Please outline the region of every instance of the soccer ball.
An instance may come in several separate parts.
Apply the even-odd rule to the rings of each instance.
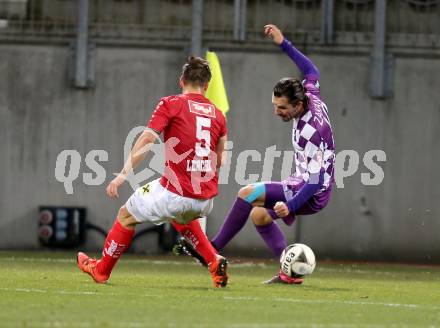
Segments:
[[[312,274],[315,268],[316,264],[315,256],[311,248],[303,244],[297,243],[288,246],[284,249],[280,258],[281,271],[288,276],[294,278],[300,278],[304,276]]]

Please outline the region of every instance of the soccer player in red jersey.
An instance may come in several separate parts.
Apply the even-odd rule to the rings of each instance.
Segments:
[[[161,178],[148,183],[135,191],[118,213],[116,221],[107,236],[101,258],[96,260],[79,251],[77,258],[79,268],[90,275],[98,284],[107,282],[114,266],[123,253],[129,248],[134,234],[136,225],[147,221],[156,224],[171,222],[183,237],[192,245],[208,264],[215,287],[225,287],[227,283],[227,260],[214,249],[201,229],[196,219],[209,214],[213,205],[213,198],[218,192],[218,178],[217,169],[221,165],[227,134],[226,120],[222,113],[204,96],[211,78],[211,72],[207,61],[198,57],[191,56],[183,67],[179,83],[182,89],[182,94],[162,98],[154,111],[146,129],[140,136],[133,147],[123,168],[117,177],[111,181],[106,190],[111,198],[118,198],[118,188],[125,182],[127,175],[144,159],[149,148],[162,132],[165,145],[165,156],[166,162],[164,174]]]

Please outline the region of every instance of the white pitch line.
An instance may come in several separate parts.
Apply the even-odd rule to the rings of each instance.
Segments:
[[[5,257],[1,258],[0,256],[0,261],[7,262],[48,262],[63,263],[76,262],[76,259],[72,258],[38,258],[18,257]]]
[[[274,323],[265,323],[260,322],[256,323],[226,324],[221,327],[236,328],[357,328],[361,327],[366,328],[381,328],[388,327],[390,326],[379,324],[366,324],[358,323],[354,324],[338,323],[329,324],[313,323],[290,323],[286,324]],[[156,323],[139,321],[141,322],[112,322],[112,326],[124,328],[151,327],[163,327],[165,326],[171,328],[190,328],[194,327],[194,324],[187,324],[180,322]],[[24,326],[33,328],[76,327],[95,327],[97,322],[86,322],[88,321],[79,322],[45,321],[47,322],[26,322]],[[9,323],[8,327],[23,327],[23,322],[13,324]],[[219,327],[219,324],[208,324],[204,323],[201,327]],[[436,326],[427,326],[433,328]]]
[[[376,302],[354,301],[349,301],[327,300],[305,300],[299,299],[279,298],[275,298],[272,300],[282,302],[307,303],[315,304],[313,303],[328,304],[332,304],[339,303],[337,304],[359,305],[370,305],[375,306],[394,307],[415,308],[413,309],[420,308],[421,308],[421,306],[416,304],[408,304],[390,303]]]
[[[277,297],[270,299],[270,301],[279,302],[285,302],[315,304],[331,304],[360,305],[366,305],[399,308],[420,309],[424,308],[434,310],[440,310],[440,307],[426,306],[416,304],[394,303],[375,302],[355,301],[324,300],[309,300],[301,299],[281,298]],[[101,295],[98,292],[84,291],[49,290],[18,288],[0,288],[0,291],[34,293],[64,294],[67,295]],[[263,301],[261,298],[255,297],[236,297],[226,296],[222,299],[232,301]],[[161,297],[161,295],[155,295],[147,294],[142,296],[155,297]],[[112,293],[105,293],[105,295],[115,295]],[[266,297],[264,301],[268,301]]]
[[[324,273],[350,273],[364,275],[381,275],[394,276],[398,275],[398,272],[389,271],[367,270],[358,269],[346,267],[340,268],[317,267],[315,272]],[[68,263],[76,263],[76,258],[40,258],[18,257],[0,257],[0,262],[37,262]],[[137,259],[123,258],[122,261],[127,263],[142,264],[164,265],[185,266],[191,266],[198,265],[193,261],[183,261],[161,260]],[[271,264],[250,262],[244,262],[234,263],[232,260],[231,267],[239,269],[244,268],[251,268],[255,267],[262,268],[268,268],[272,266]],[[420,273],[431,273],[428,268],[420,269]],[[434,280],[440,280],[440,275],[437,277],[430,277]]]
[[[280,298],[278,297],[270,299],[263,299],[255,297],[235,297],[225,296],[224,299],[234,301],[264,301],[285,302],[315,304],[331,304],[356,305],[365,305],[398,308],[421,309],[440,310],[440,307],[430,306],[425,306],[416,304],[394,303],[375,302],[355,301],[349,301],[327,300],[308,300],[302,299]]]
[[[9,327],[26,327],[41,328],[70,327],[95,327],[97,323],[87,322],[69,322],[53,321],[49,321],[47,322],[19,322],[14,324],[8,323]]]
[[[35,289],[17,288],[0,288],[1,291],[13,291],[17,292],[34,293],[47,293],[47,291],[45,290]]]
[[[361,327],[368,328],[379,328],[390,327],[385,325],[379,324],[366,324],[358,323],[354,324],[336,323],[331,324],[313,323],[291,323],[287,324],[259,323],[250,323],[248,324],[234,324],[226,326],[229,328],[304,328],[308,327],[313,328],[357,328]]]
[[[111,327],[131,328],[157,327],[180,328],[188,328],[199,327],[208,328],[212,327],[215,328],[219,327],[219,324],[208,323],[204,323],[200,325],[196,325],[192,323],[173,322],[159,323],[141,321],[137,322],[124,321],[120,322],[112,322]],[[98,323],[85,321],[79,322],[45,321],[43,322],[28,322],[8,323],[8,327],[21,327],[40,328],[85,327],[96,327]],[[356,328],[360,325],[325,325],[327,326],[312,324],[268,324],[256,323],[252,324],[245,323],[247,324],[228,324],[220,325],[220,327],[247,328],[281,328],[304,327],[319,328],[323,327],[346,328]],[[374,326],[374,328],[381,328],[385,326]]]
[[[394,272],[392,271],[368,270],[357,269],[353,268],[343,268],[337,269],[339,268],[318,267],[320,268],[316,268],[315,272],[326,273],[346,273],[364,275],[374,275],[385,276],[383,275],[394,277],[392,276],[396,276],[400,273],[397,271]],[[427,269],[420,269],[420,271],[418,271],[418,274],[422,273],[423,274],[429,274],[434,272]],[[430,277],[436,280],[440,279],[440,275],[437,277]]]
[[[77,295],[100,295],[100,294],[96,292],[82,291],[76,291],[56,290],[44,290],[36,289],[28,288],[30,289],[22,288],[0,288],[0,291],[14,292],[35,293],[56,294]],[[105,295],[115,295],[112,293],[105,293]]]
[[[236,301],[235,300],[239,301],[243,300],[254,301],[259,301],[260,299],[261,298],[253,297],[232,297],[226,296],[224,297],[223,298],[223,299],[228,300],[232,300]]]

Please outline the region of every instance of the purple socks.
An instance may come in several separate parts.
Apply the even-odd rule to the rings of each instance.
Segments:
[[[265,242],[272,251],[278,259],[281,255],[282,251],[286,248],[287,244],[285,237],[282,231],[276,222],[273,222],[267,225],[263,226],[256,226],[257,230]]]
[[[234,203],[220,230],[216,236],[212,239],[211,244],[218,250],[222,250],[231,239],[242,229],[246,222],[248,218],[253,207],[251,204],[241,198],[238,197]]]
[[[237,198],[217,235],[212,239],[211,244],[218,250],[222,250],[229,242],[244,226],[248,218],[253,207],[251,204],[241,198]],[[273,222],[264,226],[255,226],[258,232],[277,258],[279,258],[282,252],[287,245],[285,237],[282,231],[276,222]]]

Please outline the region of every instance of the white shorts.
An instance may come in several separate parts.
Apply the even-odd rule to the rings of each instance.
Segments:
[[[129,213],[139,222],[144,222],[149,221],[157,225],[174,220],[183,224],[187,223],[198,217],[205,216],[211,212],[213,205],[213,199],[195,199],[181,196],[170,191],[164,188],[157,179],[144,185],[136,190],[128,200],[125,205]]]

